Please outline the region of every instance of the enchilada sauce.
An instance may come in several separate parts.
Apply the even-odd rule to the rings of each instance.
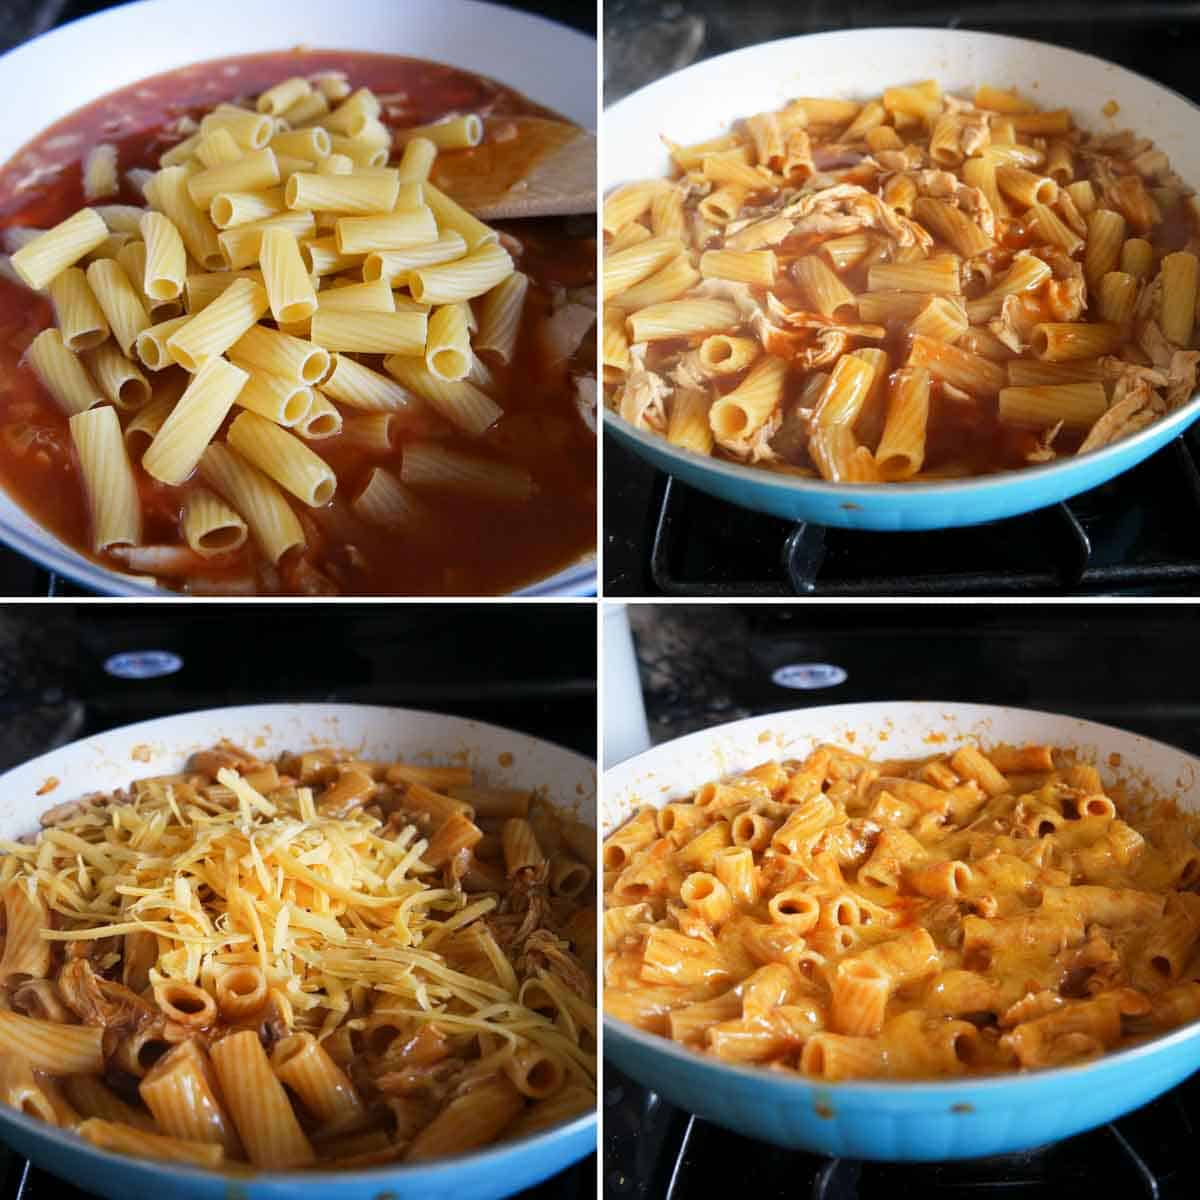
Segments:
[[[252,543],[221,559],[197,560],[186,576],[161,580],[169,587],[217,592],[388,594],[489,593],[509,591],[547,575],[592,552],[595,542],[595,438],[577,409],[570,372],[594,373],[595,333],[587,335],[571,361],[553,361],[544,346],[541,329],[565,290],[594,288],[596,251],[591,219],[495,222],[520,269],[531,278],[520,342],[510,367],[493,367],[503,416],[481,439],[465,438],[432,414],[407,420],[391,455],[368,455],[341,436],[308,443],[338,474],[338,491],[331,506],[313,511],[293,501],[309,541],[272,568]],[[426,123],[450,112],[477,112],[484,118],[486,137],[505,136],[503,117],[555,115],[501,84],[448,66],[390,55],[295,50],[211,61],[140,81],[68,116],[27,145],[0,172],[0,230],[15,226],[48,228],[84,206],[81,163],[92,146],[105,141],[118,147],[121,193],[92,203],[145,204],[124,175],[132,167],[157,168],[159,155],[183,138],[177,123],[236,97],[252,96],[292,75],[342,70],[352,87],[368,86],[384,102],[383,121],[396,128]],[[52,308],[44,297],[0,278],[0,484],[40,525],[91,558],[89,518],[67,420],[20,357],[37,333],[54,322]],[[349,506],[375,465],[399,471],[404,438],[435,438],[465,452],[527,468],[535,480],[535,495],[526,502],[502,502],[441,492],[428,496],[437,526],[418,540],[371,527],[355,518]],[[179,544],[181,508],[195,477],[174,488],[155,481],[134,463],[143,506],[144,545]],[[145,373],[157,392],[179,368]]]

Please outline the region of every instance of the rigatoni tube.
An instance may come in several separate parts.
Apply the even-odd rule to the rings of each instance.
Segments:
[[[248,378],[245,372],[220,357],[208,361],[193,378],[143,456],[142,463],[147,472],[164,483],[179,485],[191,474]]]
[[[305,544],[305,535],[297,517],[280,490],[271,479],[223,443],[214,443],[209,446],[202,456],[199,468],[201,476],[215,491],[219,492],[246,521],[257,544],[269,561],[276,564],[288,550]]]
[[[909,478],[920,470],[924,460],[931,381],[930,373],[924,368],[910,366],[895,373],[889,393],[884,428],[875,456],[879,472],[884,479],[895,480]]]
[[[762,426],[782,400],[789,364],[771,355],[758,360],[741,383],[716,401],[709,410],[709,422],[716,441],[725,441],[749,436]]]
[[[10,257],[12,267],[27,285],[36,290],[44,288],[55,276],[87,255],[108,237],[109,231],[103,220],[94,209],[84,208],[52,228],[27,242]]]
[[[168,338],[166,345],[171,356],[188,371],[196,371],[229,349],[261,318],[268,308],[268,297],[265,288],[250,279],[237,279],[214,301]]]
[[[315,1157],[312,1147],[296,1119],[286,1092],[274,1074],[256,1032],[246,1030],[226,1036],[212,1046],[211,1057],[226,1101],[250,1161],[260,1168],[277,1170],[309,1165]]]
[[[411,356],[423,354],[426,343],[428,317],[422,312],[379,313],[366,311],[318,310],[312,317],[310,337],[313,343],[330,351],[389,354]]]
[[[91,290],[83,270],[71,266],[58,274],[49,284],[49,295],[54,307],[56,320],[65,347],[75,353],[97,346],[109,337],[109,327],[102,310]]]
[[[44,330],[34,339],[26,352],[25,359],[33,369],[39,380],[62,410],[70,415],[84,411],[103,401],[104,397],[76,355],[66,348],[59,330],[52,327]]]
[[[286,430],[253,412],[245,411],[237,416],[229,427],[227,441],[238,453],[307,505],[318,508],[329,502],[336,491],[336,476],[327,463]]]
[[[1083,430],[1089,429],[1106,411],[1107,401],[1104,385],[1098,382],[1081,382],[1066,384],[1003,388],[998,396],[998,416],[1002,423],[1035,428],[1049,428],[1061,422],[1068,428]]]

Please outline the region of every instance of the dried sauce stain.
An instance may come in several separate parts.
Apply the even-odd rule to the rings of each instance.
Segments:
[[[60,780],[56,777],[52,776],[47,778],[37,790],[35,794],[39,796],[45,795],[53,791],[60,785]]]
[[[757,742],[761,744],[770,741],[772,736],[769,731],[762,731],[757,738]]]
[[[512,753],[506,751],[501,753],[498,757],[498,762],[501,767],[510,767],[514,761],[514,757]]]
[[[835,1118],[835,1112],[831,1105],[822,1101],[814,1102],[814,1111],[818,1117],[828,1120]]]
[[[970,1114],[974,1112],[974,1106],[968,1103],[958,1103],[951,1106],[950,1112],[957,1114]]]
[[[151,761],[153,754],[152,748],[148,745],[144,744],[140,744],[132,748],[130,753],[133,760],[138,762],[147,763]]]
[[[1122,757],[1120,753],[1114,752],[1107,757],[1108,764],[1111,768],[1116,769],[1122,765]]]
[[[947,740],[947,735],[944,733],[932,732],[924,736],[923,741],[927,744],[936,745],[945,743]]]

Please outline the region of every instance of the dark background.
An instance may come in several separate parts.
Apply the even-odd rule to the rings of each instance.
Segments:
[[[1068,604],[670,604],[629,604],[651,737],[656,744],[711,725],[774,711],[887,700],[939,700],[1012,706],[1063,713],[1135,731],[1200,754],[1200,684],[1192,665],[1200,660],[1200,619],[1193,604],[1072,603]],[[822,663],[845,672],[844,681],[806,691],[780,686],[771,677],[780,667]],[[814,682],[833,677],[829,672],[811,672]]]
[[[1167,83],[1177,78],[1194,80],[1191,90],[1171,83],[1191,96],[1200,91],[1195,64],[1199,7],[1194,0],[980,0],[962,3],[930,3],[925,0],[813,0],[791,4],[772,0],[693,0],[604,0],[606,105],[628,92],[687,64],[757,43],[806,33],[872,26],[900,25],[963,28],[1033,38],[1093,53]]]
[[[0,0],[0,51],[8,49],[55,26],[116,6],[114,0]],[[596,31],[595,6],[587,3],[572,3],[568,0],[517,0],[504,6],[534,13],[573,27],[594,36]],[[281,15],[286,12],[286,5],[280,1]],[[404,0],[395,0],[399,7]],[[354,0],[342,0],[344,4]]]
[[[318,604],[65,604],[0,605],[0,770],[69,740],[57,731],[66,722],[70,738],[172,713],[229,705],[283,701],[335,701],[421,708],[489,721],[595,756],[596,618],[592,604]],[[112,655],[133,651],[165,651],[183,660],[180,671],[155,678],[127,679],[104,669]]]

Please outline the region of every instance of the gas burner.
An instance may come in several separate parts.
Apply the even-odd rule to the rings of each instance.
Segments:
[[[626,502],[610,501],[607,569],[610,595],[645,593],[676,597],[814,597],[1144,594],[1191,594],[1200,588],[1200,548],[1195,531],[1200,524],[1200,437],[1190,432],[1123,476],[1068,501],[1009,520],[969,528],[909,533],[874,533],[795,523],[743,509],[700,492],[665,474],[655,472],[641,540],[622,541],[613,531]],[[623,452],[608,459],[613,476],[631,464],[630,456]],[[634,554],[645,555],[640,570],[631,569]]]

